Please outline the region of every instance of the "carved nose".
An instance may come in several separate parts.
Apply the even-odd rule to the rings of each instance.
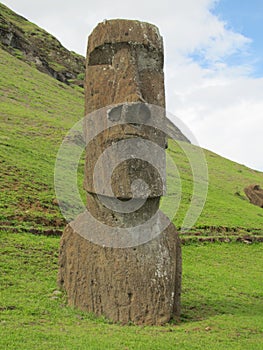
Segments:
[[[112,108],[108,112],[108,119],[113,122],[116,122],[121,121],[125,123],[136,124],[142,124],[149,120],[151,116],[151,112],[149,108],[145,103],[139,102],[135,102],[133,103],[125,103]]]
[[[140,83],[138,76],[138,66],[136,56],[134,52],[130,48],[126,47],[119,50],[115,55],[113,59],[112,65],[116,73],[115,76],[115,81],[116,89],[114,101],[115,103],[136,102],[145,102],[141,92]]]

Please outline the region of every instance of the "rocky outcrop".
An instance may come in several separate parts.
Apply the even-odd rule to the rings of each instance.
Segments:
[[[0,43],[2,48],[18,58],[29,64],[34,65],[39,71],[43,72],[64,83],[69,84],[73,84],[83,86],[83,82],[85,69],[85,58],[64,48],[57,39],[42,29],[33,24],[23,17],[18,15],[2,4],[0,4]]]
[[[250,202],[251,203],[260,207],[263,208],[263,189],[261,189],[259,185],[255,184],[248,186],[245,189],[244,187],[244,191]]]

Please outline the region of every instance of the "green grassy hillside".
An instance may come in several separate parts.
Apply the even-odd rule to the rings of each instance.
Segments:
[[[56,38],[38,26],[12,11],[12,10],[0,3],[0,46],[19,59],[26,62],[41,71],[46,73],[63,82],[70,84],[83,85],[83,80],[85,68],[85,61],[84,57],[66,49]]]
[[[0,77],[1,89],[0,144],[1,179],[0,186],[1,191],[0,206],[0,216],[1,226],[10,226],[31,228],[36,227],[56,227],[64,224],[58,208],[54,203],[55,196],[53,187],[54,165],[57,150],[67,131],[73,124],[83,116],[83,89],[76,87],[71,87],[59,82],[45,74],[40,72],[1,49],[1,73]]]
[[[258,243],[250,244],[237,243],[193,244],[183,246],[183,272],[182,313],[181,322],[177,324],[170,323],[162,327],[122,326],[66,306],[66,295],[57,290],[56,281],[59,237],[36,236],[31,234],[11,234],[0,232],[1,241],[0,250],[0,288],[1,292],[0,303],[0,349],[43,349],[122,350],[170,350],[174,349],[187,350],[195,349],[206,350],[258,350],[262,349],[263,315],[262,272],[263,245]]]
[[[54,168],[56,155],[61,142],[69,129],[83,116],[84,92],[77,86],[68,86],[40,72],[33,66],[0,49],[0,167],[0,333],[0,349],[77,349],[108,350],[219,349],[262,349],[263,313],[262,276],[262,243],[248,244],[253,240],[262,240],[263,210],[249,203],[242,190],[245,186],[254,183],[263,184],[263,174],[204,150],[209,172],[209,186],[207,200],[202,213],[193,229],[180,237],[189,244],[183,245],[183,277],[181,322],[176,325],[172,322],[163,327],[144,327],[116,325],[107,320],[83,313],[67,306],[66,295],[57,289],[56,281],[59,238],[53,235],[62,233],[65,222],[58,207],[54,190]],[[168,151],[178,168],[182,185],[182,197],[180,207],[173,221],[177,227],[181,226],[191,199],[193,183],[190,165],[182,150],[171,141]],[[176,178],[168,166],[168,187],[176,194]],[[205,244],[201,242],[207,240],[238,241],[245,242]],[[175,197],[169,196],[166,202],[165,210],[169,211]],[[80,187],[83,179],[83,160],[78,171]],[[193,153],[198,149],[191,145]],[[46,235],[34,235],[42,232]],[[193,244],[196,239],[200,244]]]
[[[262,236],[263,230],[263,209],[250,204],[244,193],[244,187],[256,183],[263,184],[263,173],[248,168],[219,156],[211,151],[204,150],[208,168],[208,192],[205,205],[201,215],[197,221],[193,230],[197,236],[199,231],[199,233],[206,233],[212,236],[220,234],[227,237],[246,232]],[[175,224],[180,227],[182,220],[182,215],[190,201],[192,193],[192,175],[190,166],[182,150],[178,146],[172,145],[168,151],[170,155],[176,159],[176,163],[179,169],[182,181],[182,195],[181,206],[178,215],[174,219]],[[168,181],[174,181],[172,175]]]
[[[0,133],[1,151],[1,168],[2,172],[1,185],[1,226],[11,225],[34,229],[39,226],[47,226],[48,229],[60,226],[64,224],[56,204],[53,183],[54,162],[58,148],[67,131],[78,120],[83,116],[83,90],[66,86],[43,74],[4,51],[1,51],[1,129]],[[209,188],[206,205],[196,225],[195,230],[233,231],[240,230],[257,232],[262,228],[263,218],[263,213],[262,209],[250,204],[244,195],[243,188],[247,185],[254,183],[263,183],[263,174],[225,159],[209,151],[205,151],[209,174]],[[183,195],[179,212],[174,219],[175,225],[180,226],[191,197],[192,189],[192,176],[189,164],[181,149],[171,143],[169,151],[170,155],[176,159],[182,181]]]
[[[0,53],[1,63],[1,82],[0,153],[1,170],[0,195],[0,227],[5,228],[13,227],[13,230],[28,230],[32,232],[45,230],[49,232],[62,228],[65,223],[57,205],[53,186],[54,168],[56,154],[60,144],[67,132],[83,115],[83,105],[84,97],[83,90],[78,87],[70,87],[53,79],[7,53],[1,49]],[[196,237],[200,234],[208,236],[218,235],[225,236],[234,236],[239,234],[261,235],[263,225],[263,210],[249,203],[243,191],[244,186],[255,183],[263,184],[263,173],[255,171],[221,157],[209,151],[204,150],[208,166],[209,178],[209,187],[207,199],[204,209],[193,230]],[[192,175],[190,166],[182,150],[171,142],[168,151],[178,167],[182,184],[182,198],[180,207],[174,219],[175,226],[180,227],[189,205],[192,193]],[[168,172],[168,183],[173,184],[173,175]],[[80,168],[80,183],[83,174]]]

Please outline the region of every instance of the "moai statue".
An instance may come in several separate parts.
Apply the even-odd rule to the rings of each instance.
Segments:
[[[97,315],[103,315],[115,322],[156,325],[166,323],[172,318],[178,318],[180,314],[181,270],[181,250],[179,238],[174,226],[158,207],[165,188],[165,150],[166,140],[165,133],[155,126],[165,119],[165,104],[163,62],[163,46],[162,39],[157,28],[151,24],[129,20],[109,20],[99,24],[89,36],[85,88],[85,109],[87,117],[83,126],[87,142],[86,149],[85,176],[84,187],[87,193],[87,213],[81,214],[66,227],[61,240],[58,283],[67,293],[69,304]],[[149,162],[147,156],[154,160]],[[109,148],[113,151],[106,153]],[[157,123],[151,121],[158,119]]]

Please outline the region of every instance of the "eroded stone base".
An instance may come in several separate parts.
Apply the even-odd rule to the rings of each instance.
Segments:
[[[172,318],[178,318],[180,314],[181,268],[181,250],[179,238],[174,226],[170,224],[165,231],[152,240],[144,244],[128,248],[114,248],[97,245],[79,235],[69,224],[66,228],[61,239],[60,250],[58,283],[67,293],[69,304],[87,312],[92,312],[99,316],[103,315],[114,322],[156,325],[164,324]],[[75,221],[82,219],[78,217]]]

